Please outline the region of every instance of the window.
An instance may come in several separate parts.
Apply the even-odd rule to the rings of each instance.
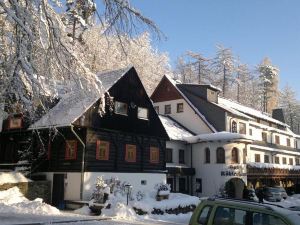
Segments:
[[[267,133],[266,132],[262,132],[262,141],[267,142]]]
[[[225,224],[244,225],[246,224],[247,211],[242,210],[238,209],[230,208],[218,207],[216,210],[214,219],[213,220],[213,225],[221,225]]]
[[[148,113],[148,109],[146,108],[138,107],[138,110],[137,115],[139,119],[141,119],[148,120],[148,116],[149,118]]]
[[[127,115],[128,113],[128,105],[126,103],[115,101],[115,104],[114,109],[116,114]]]
[[[275,135],[275,143],[278,145],[280,145],[280,137],[277,135]]]
[[[125,161],[128,162],[136,162],[136,145],[126,144],[126,148]]]
[[[291,142],[289,138],[287,138],[287,146],[290,147],[291,146]]]
[[[246,124],[241,122],[239,124],[239,133],[242,134],[246,134]]]
[[[99,160],[109,160],[109,149],[110,143],[107,141],[97,140],[96,145],[96,159]]]
[[[216,153],[217,159],[217,163],[225,163],[225,152],[224,148],[220,148],[222,147],[218,148],[217,149]]]
[[[284,222],[279,218],[275,216],[262,213],[260,213],[254,212],[252,216],[253,216],[252,221],[253,221],[253,225],[274,225],[272,224],[281,225],[286,225],[286,223]]]
[[[205,163],[210,163],[210,150],[211,149],[207,148],[205,150]]]
[[[294,141],[295,148],[298,149],[298,143],[296,139]]]
[[[165,105],[165,114],[171,114],[171,105]]]
[[[179,113],[183,112],[183,103],[178,103],[177,106],[177,113]]]
[[[173,161],[172,157],[173,153],[172,155],[173,152],[173,149],[169,148],[166,148],[166,163],[172,163]]]
[[[210,215],[212,207],[210,206],[205,206],[201,211],[197,220],[198,224],[201,225],[207,225]]]
[[[154,106],[154,108],[157,114],[159,114],[159,106]]]
[[[275,159],[275,164],[279,164],[280,162],[280,160],[278,156],[276,156]]]
[[[231,132],[233,133],[237,133],[237,123],[234,121],[232,121],[231,128]]]
[[[252,136],[253,134],[253,130],[251,129],[249,129],[249,135]]]
[[[231,163],[237,164],[238,163],[239,163],[238,149],[237,148],[233,148],[231,152],[232,156],[231,159]]]
[[[287,160],[286,157],[282,157],[282,164],[287,164]]]
[[[255,154],[255,162],[260,162],[260,154]]]
[[[289,165],[293,165],[294,164],[293,160],[294,162],[293,158],[289,158]]]
[[[150,163],[159,163],[159,148],[155,147],[150,147]]]
[[[296,165],[300,165],[300,159],[298,158],[296,158],[295,161]]]
[[[185,163],[184,150],[180,149],[179,152],[179,163],[184,164]]]
[[[65,153],[65,159],[68,160],[76,160],[77,156],[77,141],[75,140],[66,140]]]
[[[10,117],[8,123],[8,129],[15,129],[22,128],[22,117]]]
[[[269,155],[264,155],[264,163],[270,163]]]

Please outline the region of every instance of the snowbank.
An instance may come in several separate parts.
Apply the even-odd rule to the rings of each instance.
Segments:
[[[0,185],[2,185],[6,183],[14,183],[27,182],[31,182],[31,180],[27,179],[22,173],[18,172],[0,172]]]
[[[300,166],[290,165],[285,165],[269,163],[261,163],[253,162],[249,162],[248,164],[247,162],[247,166],[254,168],[263,168],[261,169],[269,168],[274,169],[272,168],[281,169],[296,170],[300,170]]]
[[[30,201],[26,198],[23,195],[17,187],[13,187],[5,191],[0,191],[0,213],[21,214],[26,214],[47,215],[56,215],[60,214],[59,210],[47,204],[42,202],[42,199],[35,199],[34,201]]]

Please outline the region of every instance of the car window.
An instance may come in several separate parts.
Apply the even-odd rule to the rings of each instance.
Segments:
[[[214,216],[213,225],[233,225],[231,224],[238,225],[246,225],[246,217],[247,213],[246,211],[232,208],[218,207],[216,211]]]
[[[275,216],[262,213],[253,213],[253,225],[288,225],[279,218]]]
[[[201,211],[199,215],[198,220],[197,219],[198,224],[203,225],[207,225],[209,218],[212,207],[210,206],[205,206]]]

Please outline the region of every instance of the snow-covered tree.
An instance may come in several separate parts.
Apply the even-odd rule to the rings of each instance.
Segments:
[[[182,82],[187,83],[196,83],[201,84],[206,83],[210,83],[209,78],[210,73],[209,64],[209,60],[206,58],[201,55],[203,54],[193,52],[191,51],[187,51],[184,55],[178,58],[176,68],[176,73],[178,77]]]
[[[272,110],[278,106],[278,98],[279,92],[278,88],[279,76],[279,70],[277,67],[273,66],[269,58],[264,58],[261,64],[258,65],[258,69],[260,82],[261,92],[261,97],[262,109],[263,111],[268,113],[272,113]]]
[[[300,122],[300,104],[298,100],[296,98],[296,93],[292,88],[291,86],[287,85],[286,85],[282,91],[280,93],[279,103],[279,107],[283,109],[286,123],[290,125],[291,128],[294,132],[299,133],[299,130],[298,130]]]
[[[142,81],[148,93],[151,94],[161,79],[163,75],[171,73],[168,55],[164,53],[160,53],[152,47],[149,33],[144,33],[134,38],[132,38],[126,35],[118,36],[114,35],[104,36],[97,35],[101,32],[102,27],[96,27],[85,32],[83,36],[84,46],[78,46],[81,50],[80,56],[85,65],[92,71],[95,73],[103,71],[116,69],[119,68],[123,68],[130,65],[134,65],[141,78]],[[122,46],[120,43],[120,38],[122,42]]]
[[[57,97],[62,87],[64,93],[70,92],[75,89],[85,92],[92,90],[101,91],[94,73],[89,70],[78,56],[78,45],[74,45],[74,39],[70,38],[68,34],[67,28],[63,22],[63,16],[57,13],[57,7],[62,7],[62,2],[58,0],[22,0],[16,1],[4,0],[0,0],[0,27],[5,28],[1,30],[1,43],[4,43],[0,53],[1,64],[0,71],[1,76],[0,105],[5,105],[4,110],[9,113],[14,113],[18,112],[27,113],[33,120],[38,109],[48,110],[46,102]],[[145,28],[156,32],[158,30],[154,23],[145,17],[130,5],[128,0],[105,0],[98,11],[93,10],[95,6],[91,1],[71,0],[66,1],[72,18],[82,22],[81,24],[88,21],[94,12],[98,15],[98,19],[106,29],[97,35],[111,34],[120,37],[120,35],[133,35]],[[118,38],[120,46],[123,46],[122,39]]]
[[[212,67],[214,78],[213,78],[215,85],[222,87],[222,96],[230,98],[233,94],[232,95],[232,90],[229,89],[234,81],[234,75],[235,67],[234,60],[235,60],[231,49],[229,48],[225,48],[225,47],[221,45],[217,45],[217,51],[216,56],[213,60]]]

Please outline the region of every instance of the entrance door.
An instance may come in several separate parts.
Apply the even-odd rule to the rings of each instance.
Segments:
[[[65,175],[63,174],[54,174],[53,176],[53,180],[52,197],[52,205],[58,208],[59,209],[64,209],[64,179]]]
[[[179,178],[179,192],[182,193],[186,193],[186,178]]]

